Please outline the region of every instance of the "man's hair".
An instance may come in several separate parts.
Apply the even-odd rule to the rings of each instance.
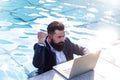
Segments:
[[[54,21],[52,22],[48,25],[47,30],[48,34],[54,34],[55,30],[64,30],[64,25],[62,23],[57,21]]]

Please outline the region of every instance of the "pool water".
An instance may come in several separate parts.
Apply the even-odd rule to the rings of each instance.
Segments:
[[[118,66],[120,66],[119,59],[120,61],[119,57],[120,37],[120,11],[119,4],[118,0],[113,0],[109,1],[109,0],[104,1],[100,0],[0,0],[1,5],[0,6],[0,80],[26,80],[28,77],[29,73],[30,73],[36,69],[32,64],[33,50],[33,46],[37,41],[37,32],[41,29],[45,31],[46,33],[46,28],[49,23],[55,20],[61,21],[64,25],[65,23],[66,31],[66,36],[67,36],[74,42],[83,46],[88,47],[92,51],[100,49],[103,49],[103,53],[102,57],[110,61],[114,64]]]

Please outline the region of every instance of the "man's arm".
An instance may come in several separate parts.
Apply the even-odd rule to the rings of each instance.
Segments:
[[[74,43],[67,38],[69,43],[69,45],[71,48],[73,53],[78,55],[82,55],[80,56],[87,54],[89,51],[87,48]]]
[[[90,51],[85,47],[77,45],[79,44],[74,44],[73,42],[73,52],[78,55],[82,55],[81,56],[86,54]]]
[[[37,68],[43,67],[44,65],[45,51],[45,46],[42,46],[37,43],[34,45],[34,52],[33,61],[33,65]]]
[[[38,40],[38,44],[37,42],[34,46],[34,52],[33,61],[33,65],[38,68],[42,67],[43,66],[44,66],[45,50],[45,45],[44,47],[45,43],[45,39],[47,35],[46,33],[42,32],[38,32],[37,36]]]

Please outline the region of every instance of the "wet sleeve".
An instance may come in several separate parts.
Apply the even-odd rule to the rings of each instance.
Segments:
[[[32,62],[35,67],[38,68],[42,68],[44,65],[45,60],[44,62],[45,58],[44,60],[45,57],[45,46],[43,45],[39,45],[37,42],[34,46],[34,51],[33,62]]]
[[[74,54],[81,55],[81,56],[87,54],[89,52],[88,48],[84,47],[74,43],[68,39],[69,45],[71,49]]]

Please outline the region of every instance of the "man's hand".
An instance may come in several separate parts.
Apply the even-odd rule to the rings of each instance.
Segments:
[[[46,33],[42,32],[38,32],[38,43],[43,44],[45,43],[45,39],[47,35]]]

